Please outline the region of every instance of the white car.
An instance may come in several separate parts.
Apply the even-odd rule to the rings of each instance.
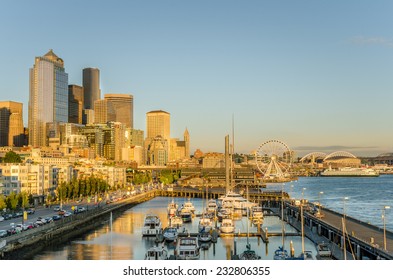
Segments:
[[[4,221],[4,217],[2,216],[0,216],[0,222]]]

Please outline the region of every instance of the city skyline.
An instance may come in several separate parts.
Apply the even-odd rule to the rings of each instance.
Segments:
[[[378,1],[371,4],[354,1],[330,1],[326,3],[305,1],[246,1],[200,1],[193,3],[154,1],[143,3],[132,1],[120,1],[116,4],[70,1],[53,5],[31,3],[27,0],[4,4],[0,14],[0,26],[3,39],[0,48],[0,99],[24,103],[24,123],[28,121],[29,71],[36,57],[52,49],[64,62],[69,84],[82,85],[82,69],[87,68],[98,68],[100,72],[101,99],[107,93],[125,92],[134,95],[134,128],[145,130],[145,113],[154,110],[164,110],[171,114],[171,137],[181,136],[186,127],[192,136],[190,153],[199,148],[204,152],[224,150],[224,136],[231,133],[233,114],[235,119],[235,152],[247,153],[258,148],[259,144],[270,139],[281,139],[300,155],[313,151],[327,151],[346,150],[358,156],[377,155],[384,152],[393,152],[393,133],[390,128],[389,106],[392,101],[393,84],[391,78],[393,71],[393,23],[390,15],[393,5],[390,1]],[[36,19],[38,10],[47,16]]]

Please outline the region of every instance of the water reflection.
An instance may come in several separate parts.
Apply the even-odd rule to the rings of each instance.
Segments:
[[[168,221],[166,213],[166,207],[169,202],[168,198],[160,197],[136,206],[128,210],[113,221],[112,232],[110,230],[109,219],[103,222],[102,226],[66,244],[49,248],[33,258],[42,260],[53,259],[94,260],[143,260],[146,250],[155,245],[155,237],[142,237],[142,231],[145,215],[149,213],[158,215],[161,220],[164,227],[168,226]],[[208,243],[201,251],[201,259],[210,260],[229,260],[234,249],[235,238],[227,236],[218,239],[217,243]],[[268,244],[263,243],[261,239],[253,237],[249,239],[252,248],[264,259],[273,259],[274,252],[282,243],[281,237],[270,237]],[[265,217],[263,228],[267,228],[269,232],[281,232],[281,225],[280,220],[276,217]],[[301,252],[301,236],[292,236],[285,239],[285,247],[289,248],[290,241],[293,241],[296,255]],[[235,221],[236,231],[247,232],[247,218],[245,217],[240,220]],[[236,238],[236,248],[238,253],[246,249],[247,237]],[[195,217],[192,222],[183,226],[190,232],[197,232],[199,218]],[[306,238],[305,249],[313,251],[315,256],[316,253],[314,244]],[[200,212],[203,204],[201,199],[193,199],[192,201],[198,212]],[[175,243],[166,243],[169,254],[174,254],[175,247]],[[286,232],[296,232],[296,230],[286,224]],[[184,202],[184,198],[175,198],[175,202],[180,205]],[[250,226],[249,232],[257,232],[256,226]]]

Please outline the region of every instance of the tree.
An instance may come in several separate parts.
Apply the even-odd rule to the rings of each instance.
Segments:
[[[28,192],[22,192],[18,194],[18,204],[23,208],[27,208],[29,205],[29,197],[27,193]]]
[[[9,196],[6,199],[7,208],[12,209],[10,210],[15,210],[17,207],[18,203],[18,199],[17,195],[13,192],[11,192]]]
[[[6,163],[21,163],[22,161],[20,156],[14,152],[12,151],[10,151],[6,153],[3,159],[3,162]]]
[[[0,211],[1,211],[6,208],[6,206],[5,197],[2,195],[0,195]]]

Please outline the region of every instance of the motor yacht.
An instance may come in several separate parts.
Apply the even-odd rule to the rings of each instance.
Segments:
[[[230,233],[234,233],[235,229],[234,224],[232,219],[230,219],[226,218],[222,220],[220,228],[220,232],[226,234]]]
[[[162,225],[160,220],[157,215],[151,214],[147,214],[144,220],[144,225],[142,231],[142,235],[145,236],[155,236],[160,233],[161,233],[162,229]]]
[[[176,248],[176,254],[175,254],[177,259],[186,260],[199,259],[200,255],[200,250],[197,237],[182,237],[178,239],[178,240]]]
[[[145,254],[145,260],[167,260],[168,258],[168,253],[164,246],[154,246],[147,250],[147,251]]]

